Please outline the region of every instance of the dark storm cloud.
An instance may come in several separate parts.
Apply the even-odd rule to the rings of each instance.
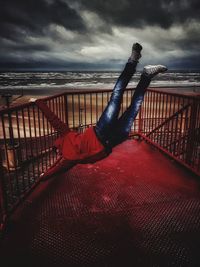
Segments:
[[[75,10],[69,7],[67,3],[61,1],[29,0],[7,0],[5,1],[1,1],[0,10],[0,36],[6,38],[14,40],[19,40],[27,34],[40,35],[45,34],[46,28],[51,24],[61,25],[67,29],[78,31],[85,31],[85,26],[83,20]]]
[[[107,0],[0,0],[0,68],[27,68],[42,66],[45,68],[48,66],[74,68],[79,66],[85,68],[92,65],[92,62],[98,62],[102,66],[108,66],[113,57],[120,65],[120,59],[127,47],[122,42],[132,42],[132,38],[142,42],[147,47],[153,50],[155,57],[155,61],[165,59],[163,51],[169,54],[169,61],[172,66],[200,66],[193,61],[199,58],[199,45],[200,39],[199,30],[200,20],[199,16],[200,12],[200,0],[194,0]],[[173,55],[177,52],[176,56]]]
[[[160,26],[164,28],[168,28],[175,23],[183,23],[188,21],[192,19],[199,19],[200,9],[200,0],[160,0],[162,1],[154,0],[114,0],[94,0],[90,1],[86,0],[79,0],[83,7],[92,11],[96,13],[104,19],[109,23],[122,26],[126,26],[143,27],[147,25],[156,25]]]

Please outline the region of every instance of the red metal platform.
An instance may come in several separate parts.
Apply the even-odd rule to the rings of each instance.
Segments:
[[[2,266],[68,266],[126,266],[200,266],[199,248],[200,244],[200,189],[198,180],[190,173],[144,142],[129,140],[114,149],[109,157],[94,164],[78,165],[63,175],[39,184],[35,190],[16,212],[4,238],[1,249],[4,262]]]

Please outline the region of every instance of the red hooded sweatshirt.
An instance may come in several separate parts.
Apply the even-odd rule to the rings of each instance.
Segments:
[[[56,173],[62,172],[66,171],[78,163],[93,163],[97,161],[106,157],[111,151],[105,148],[98,139],[95,132],[94,127],[86,129],[84,133],[78,133],[74,131],[67,132],[56,140],[54,144],[59,151],[60,156],[56,161],[46,172],[41,175],[42,181],[47,179]]]
[[[96,161],[107,156],[109,154],[108,153],[103,145],[98,139],[95,132],[94,127],[89,127],[91,128],[86,129],[84,133],[78,133],[74,131],[71,131],[67,132],[62,136],[58,138],[55,142],[55,146],[59,151],[63,158],[70,161],[74,161],[78,163],[91,163]]]

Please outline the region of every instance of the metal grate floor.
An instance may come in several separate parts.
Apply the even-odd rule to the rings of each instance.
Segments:
[[[94,164],[78,165],[73,168],[64,175],[40,184],[28,199],[24,203],[22,208],[17,211],[3,241],[2,256],[4,262],[3,266],[55,266],[64,267],[84,266],[88,267],[132,266],[162,267],[167,266],[200,266],[199,248],[200,244],[200,183],[186,171],[147,144],[129,140],[115,148],[109,157]]]

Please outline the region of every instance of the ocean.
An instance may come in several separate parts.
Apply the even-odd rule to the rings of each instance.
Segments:
[[[120,73],[119,71],[67,71],[57,72],[53,71],[45,72],[41,72],[0,72],[0,93],[1,95],[6,93],[15,94],[22,92],[25,94],[36,95],[43,93],[48,95],[51,94],[62,92],[67,89],[102,89],[113,88],[114,85]],[[189,72],[183,71],[169,71],[166,73],[158,76],[153,79],[151,83],[151,87],[157,88],[164,87],[170,90],[177,91],[178,87],[179,92],[194,93],[200,93],[200,72],[198,71]],[[136,73],[130,82],[128,87],[135,87],[139,80],[140,76],[140,72],[136,72]]]

